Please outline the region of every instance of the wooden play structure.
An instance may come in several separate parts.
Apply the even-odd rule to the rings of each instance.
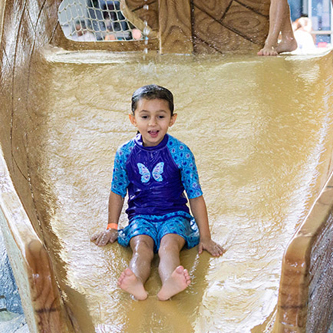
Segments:
[[[268,17],[270,1],[240,0],[227,0],[223,1],[209,0],[183,0],[179,1],[171,0],[127,0],[121,2],[121,8],[125,16],[138,28],[143,30],[146,21],[150,30],[149,36],[149,50],[155,50],[163,54],[169,53],[188,54],[208,54],[245,53],[254,52],[260,49],[263,45],[268,32]],[[103,49],[111,51],[131,51],[145,48],[144,41],[118,42],[97,42],[93,46],[89,43],[69,41],[65,38],[58,26],[54,37],[57,44],[69,50],[78,49]]]

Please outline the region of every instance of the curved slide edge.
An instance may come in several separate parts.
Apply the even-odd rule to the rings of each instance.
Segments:
[[[70,321],[63,304],[60,293],[55,280],[49,256],[43,244],[33,229],[30,221],[15,190],[8,171],[2,152],[0,150],[0,224],[4,237],[6,247],[19,290],[26,319],[31,333],[36,332],[73,332]]]
[[[283,259],[279,293],[277,314],[274,328],[274,332],[327,332],[333,319],[333,299],[332,295],[333,285],[333,176],[332,174],[322,192],[314,204],[307,217],[291,241],[286,251]]]

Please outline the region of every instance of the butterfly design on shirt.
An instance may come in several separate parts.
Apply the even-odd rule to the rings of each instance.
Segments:
[[[155,180],[155,181],[159,182],[163,181],[162,172],[163,174],[164,166],[164,162],[161,162],[157,163],[151,173],[145,165],[141,163],[137,163],[138,169],[141,176],[141,182],[143,183],[147,183],[151,179],[151,175]]]

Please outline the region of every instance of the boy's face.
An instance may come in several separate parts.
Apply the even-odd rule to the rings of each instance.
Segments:
[[[174,124],[176,120],[177,116],[175,113],[172,117],[171,112],[169,108],[169,104],[166,100],[158,99],[146,100],[148,99],[140,99],[137,104],[137,107],[134,113],[129,115],[130,121],[138,130],[141,133],[144,146],[157,146],[163,139],[168,130],[168,128]]]

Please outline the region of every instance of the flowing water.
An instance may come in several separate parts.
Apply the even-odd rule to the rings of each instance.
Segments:
[[[76,317],[83,332],[90,332],[93,325],[98,332],[211,332],[235,333],[261,332],[274,313],[277,301],[283,251],[312,204],[322,162],[329,154],[326,144],[330,137],[332,118],[332,78],[326,71],[326,63],[332,64],[332,57],[284,57],[266,59],[255,57],[170,57],[146,58],[144,62],[141,56],[107,56],[97,53],[86,57],[82,54],[48,53],[49,69],[49,88],[42,107],[36,113],[33,153],[36,173],[32,180],[44,195],[40,199],[44,208],[43,218],[48,224],[53,246],[48,249],[55,259],[55,266],[66,301]],[[101,248],[90,242],[90,236],[107,225],[107,205],[115,151],[118,146],[136,134],[128,119],[131,95],[136,88],[151,83],[162,85],[174,92],[177,122],[170,130],[170,134],[185,142],[192,150],[195,156],[208,209],[213,239],[224,245],[227,251],[221,258],[214,258],[205,253],[199,256],[196,248],[182,251],[181,260],[192,276],[192,283],[188,289],[166,302],[159,302],[156,297],[160,284],[157,271],[157,258],[153,261],[152,274],[147,283],[149,298],[141,302],[136,301],[117,287],[117,279],[129,260],[132,252],[115,244]],[[127,224],[124,212],[121,217],[121,225]]]

